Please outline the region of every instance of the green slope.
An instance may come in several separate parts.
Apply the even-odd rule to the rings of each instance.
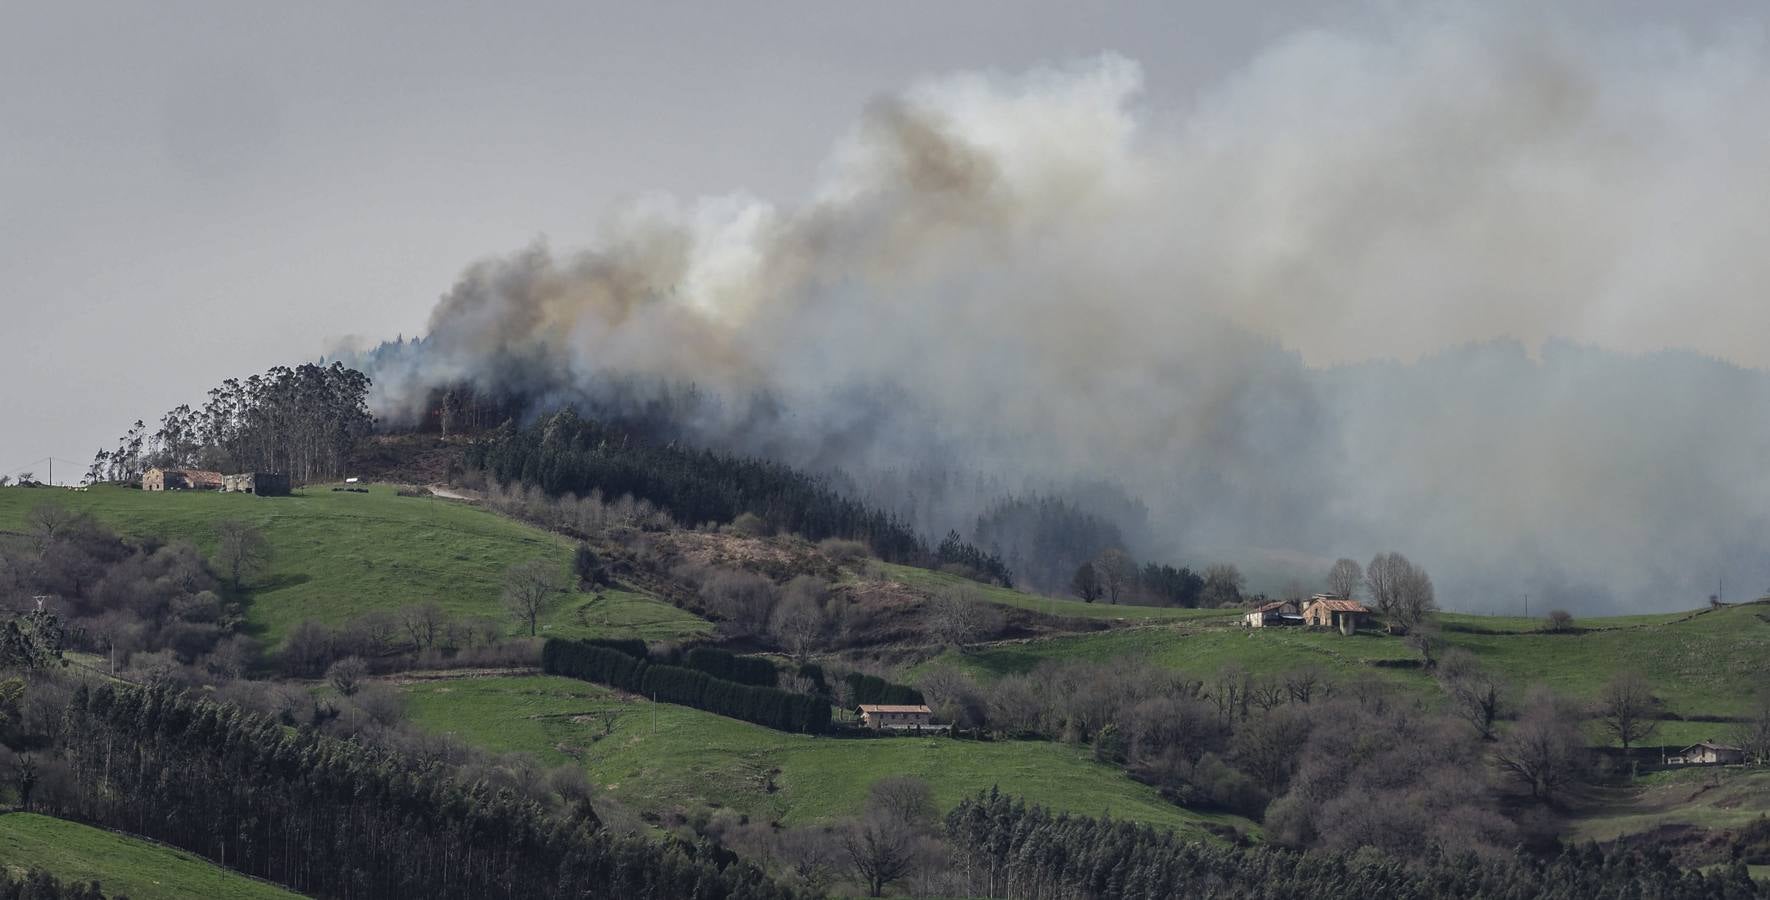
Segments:
[[[1661,616],[1584,620],[1585,632],[1561,635],[1539,633],[1478,634],[1454,629],[1489,622],[1478,617],[1446,616],[1445,646],[1466,649],[1521,688],[1541,683],[1579,698],[1593,698],[1607,679],[1622,671],[1636,671],[1649,680],[1671,714],[1682,716],[1723,716],[1742,712],[1752,690],[1762,681],[1770,654],[1770,605],[1755,604],[1709,611]],[[1350,636],[1293,629],[1248,630],[1222,623],[1192,622],[1060,637],[991,646],[963,654],[949,653],[929,664],[953,664],[984,678],[1029,671],[1045,660],[1131,658],[1159,664],[1205,680],[1230,662],[1257,674],[1273,674],[1313,664],[1338,680],[1373,676],[1426,694],[1435,690],[1428,675],[1419,669],[1381,665],[1415,658],[1401,639],[1373,634]],[[1673,722],[1666,725],[1663,739],[1670,742],[1719,734],[1725,723]]]
[[[46,500],[89,512],[126,535],[191,540],[206,552],[213,551],[215,521],[238,517],[262,528],[275,553],[271,570],[250,589],[247,622],[253,632],[273,645],[303,619],[336,624],[373,609],[395,610],[408,604],[433,601],[457,616],[505,617],[499,601],[502,573],[513,563],[539,558],[555,561],[564,575],[571,549],[564,539],[461,501],[398,496],[392,488],[378,485],[361,494],[311,486],[293,497],[273,498],[205,492],[153,493],[107,486],[84,492],[0,488],[0,530],[20,530],[31,507]],[[575,636],[606,635],[663,638],[704,631],[711,627],[703,620],[641,594],[616,589],[599,602],[588,595],[563,592],[543,620],[549,634]]]
[[[19,875],[31,867],[42,868],[66,882],[99,881],[108,895],[126,894],[134,900],[185,900],[192,897],[213,900],[267,900],[302,896],[279,887],[246,877],[187,852],[55,818],[25,813],[0,814],[0,865]]]
[[[1114,768],[1094,762],[1085,750],[1048,742],[976,742],[937,738],[842,739],[787,734],[680,706],[621,699],[613,692],[592,684],[558,677],[461,678],[406,686],[409,713],[419,724],[492,750],[529,752],[551,765],[577,759],[610,794],[640,811],[726,807],[766,820],[797,824],[856,814],[872,782],[891,775],[914,775],[928,780],[943,807],[991,786],[1055,808],[1096,815],[1103,814],[1202,833],[1206,821],[1250,826],[1243,820],[1194,813],[1174,806]],[[612,734],[601,739],[596,710],[621,709]]]
[[[923,590],[957,590],[986,601],[1051,615],[1081,618],[1116,619],[1131,621],[1230,621],[1240,617],[1242,610],[1194,609],[1086,602],[1072,598],[1051,597],[977,583],[955,575],[891,563],[873,562],[871,566],[883,577]]]

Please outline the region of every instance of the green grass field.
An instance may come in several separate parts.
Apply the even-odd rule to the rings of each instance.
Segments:
[[[1051,597],[974,582],[955,575],[891,563],[876,562],[871,564],[881,576],[923,590],[959,590],[990,602],[1056,616],[1137,621],[1235,620],[1243,613],[1239,610],[1199,609],[1112,604],[1104,602],[1088,603],[1076,599]]]
[[[134,900],[186,900],[191,897],[212,900],[267,900],[302,896],[276,886],[247,877],[180,850],[51,817],[25,813],[0,814],[0,866],[19,876],[32,867],[42,868],[65,882],[100,882],[107,895],[127,895]]]
[[[990,786],[1057,808],[1095,815],[1110,812],[1113,816],[1201,833],[1205,821],[1252,827],[1244,820],[1193,813],[1175,806],[1115,768],[1094,762],[1086,749],[1045,742],[976,742],[937,738],[842,739],[788,734],[676,705],[628,701],[599,686],[558,676],[462,678],[407,685],[408,712],[418,724],[492,750],[527,752],[552,765],[578,759],[611,795],[641,812],[727,808],[770,821],[796,825],[857,813],[872,782],[890,775],[914,775],[928,780],[943,808]],[[610,708],[621,710],[612,734],[597,740],[601,727],[593,713]]]
[[[399,497],[391,487],[375,485],[366,493],[336,492],[320,485],[283,499],[207,492],[152,493],[106,485],[84,492],[0,488],[0,530],[20,530],[31,507],[48,500],[86,511],[127,536],[190,540],[206,552],[213,552],[215,523],[223,518],[240,518],[262,528],[275,554],[270,570],[248,589],[247,626],[272,646],[303,619],[336,624],[373,609],[395,610],[408,604],[434,601],[454,615],[506,618],[499,601],[503,571],[514,563],[537,558],[555,560],[564,576],[571,549],[566,540],[467,503],[430,497]],[[647,596],[617,589],[600,602],[585,594],[564,593],[542,619],[549,635],[671,637],[706,631],[709,623]]]
[[[1563,635],[1532,633],[1488,635],[1446,630],[1442,635],[1446,647],[1466,649],[1522,689],[1539,683],[1581,699],[1594,698],[1605,682],[1620,671],[1637,671],[1650,681],[1668,711],[1680,716],[1738,714],[1764,677],[1770,646],[1770,605],[1749,605],[1702,613],[1586,620],[1586,632]],[[1029,671],[1045,660],[1127,658],[1159,664],[1205,680],[1231,662],[1257,674],[1275,674],[1313,664],[1335,679],[1376,677],[1426,694],[1435,690],[1424,670],[1377,665],[1384,660],[1402,661],[1415,658],[1401,639],[1366,632],[1351,637],[1294,629],[1247,630],[1218,622],[1192,621],[996,645],[963,654],[950,652],[925,665],[952,664],[985,678]],[[1660,739],[1670,744],[1721,735],[1728,726],[1723,723],[1667,721]]]
[[[1629,787],[1609,789],[1597,793],[1572,820],[1572,836],[1578,840],[1611,841],[1620,836],[1645,832],[1667,825],[1690,825],[1705,828],[1734,828],[1747,825],[1770,812],[1770,771],[1735,767],[1678,769],[1645,775]]]

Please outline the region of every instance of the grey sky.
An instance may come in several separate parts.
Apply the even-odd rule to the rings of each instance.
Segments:
[[[689,197],[741,190],[792,202],[867,100],[923,76],[971,68],[1010,71],[1114,50],[1141,63],[1154,116],[1179,110],[1275,38],[1296,29],[1360,19],[1365,5],[1312,2],[1230,4],[1169,2],[1099,8],[1071,2],[1021,3],[515,4],[329,3],[0,4],[0,429],[0,473],[49,455],[83,462],[133,420],[200,397],[217,380],[315,356],[340,337],[420,333],[429,310],[468,262],[545,237],[565,249],[587,243],[612,204],[654,189]],[[1630,19],[1657,4],[1589,4],[1594,18]],[[1727,18],[1711,8],[1680,24],[1699,31]]]

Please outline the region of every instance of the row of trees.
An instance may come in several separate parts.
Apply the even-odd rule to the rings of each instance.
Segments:
[[[209,392],[207,402],[197,409],[183,404],[166,413],[155,431],[138,419],[113,449],[100,449],[88,471],[88,482],[137,480],[148,467],[190,467],[229,471],[265,471],[286,473],[298,483],[340,474],[357,443],[372,430],[374,421],[367,408],[368,376],[335,362],[330,365],[279,366],[244,380],[229,379]]]
[[[698,669],[652,663],[646,659],[633,657],[611,647],[587,642],[551,639],[543,645],[543,671],[603,684],[666,702],[680,704],[790,732],[821,733],[829,730],[831,711],[827,698],[716,678]]]
[[[297,731],[229,706],[171,692],[105,684],[77,689],[53,738],[55,769],[27,803],[43,811],[148,836],[309,894],[340,897],[508,898],[568,895],[594,897],[673,896],[770,898],[790,895],[750,866],[637,836],[617,836],[602,828],[588,802],[565,802],[552,809],[511,791],[456,781],[445,769],[389,751]]]
[[[1481,855],[1450,845],[1411,865],[1389,855],[1300,852],[1204,843],[1174,833],[1111,819],[1054,813],[992,790],[961,802],[946,818],[945,833],[956,854],[968,896],[1023,898],[1082,896],[1109,900],[1203,896],[1234,898],[1310,897],[1319,900],[1362,900],[1369,897],[1475,898],[1526,897],[1560,900],[1621,896],[1653,900],[1705,900],[1723,897],[1743,900],[1770,897],[1770,883],[1755,881],[1742,863],[1704,874],[1672,865],[1669,855],[1585,846],[1544,862],[1512,855]]]
[[[1377,553],[1365,567],[1351,558],[1341,558],[1334,563],[1327,576],[1328,594],[1352,600],[1362,588],[1370,603],[1394,633],[1406,634],[1420,628],[1437,608],[1432,580],[1425,570],[1397,552]]]

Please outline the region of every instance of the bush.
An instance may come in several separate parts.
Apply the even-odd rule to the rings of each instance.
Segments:
[[[1551,632],[1560,633],[1575,631],[1575,622],[1573,616],[1565,610],[1556,609],[1550,612],[1545,621],[1545,629]]]

